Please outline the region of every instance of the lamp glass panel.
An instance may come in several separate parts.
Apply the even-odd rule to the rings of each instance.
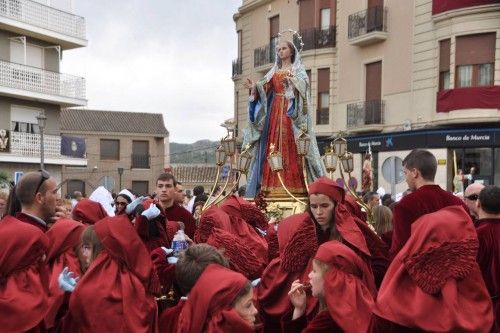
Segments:
[[[224,164],[225,160],[225,153],[224,151],[220,146],[217,150],[216,148],[215,156],[216,160],[216,164],[219,165],[220,165]]]

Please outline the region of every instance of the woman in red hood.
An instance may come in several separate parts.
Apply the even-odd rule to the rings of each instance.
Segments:
[[[288,312],[290,307],[288,295],[292,282],[297,279],[304,281],[313,266],[311,262],[318,246],[330,240],[336,240],[340,241],[350,248],[369,265],[370,269],[377,273],[381,281],[387,265],[387,247],[375,233],[371,231],[366,223],[352,216],[344,204],[344,190],[328,178],[322,177],[309,185],[309,194],[310,208],[309,212],[291,216],[280,222],[278,229],[279,257],[272,260],[262,275],[262,280],[256,291],[258,308],[264,324],[264,332],[281,332],[281,317]],[[309,319],[313,318],[317,310],[317,301],[313,298],[309,297],[307,301],[306,315]],[[372,253],[377,253],[374,257]]]
[[[95,246],[91,247],[96,251],[92,255],[93,261],[85,274],[78,282],[70,299],[69,310],[73,321],[81,333],[92,332],[157,332],[157,309],[155,300],[151,290],[153,266],[148,252],[126,215],[105,218],[87,229],[83,235],[94,234]]]
[[[46,332],[43,320],[47,310],[48,272],[44,262],[48,248],[49,242],[45,234],[38,228],[26,223],[22,223],[11,216],[7,216],[0,222],[0,243],[2,248],[0,255],[0,332]]]
[[[370,229],[368,225],[353,214],[346,204],[346,197],[344,189],[340,187],[332,180],[326,177],[320,177],[309,186],[309,209],[310,215],[315,224],[320,245],[327,240],[340,240],[352,249],[369,264],[374,274],[376,285],[380,285],[389,263],[388,256],[388,247],[376,233]]]

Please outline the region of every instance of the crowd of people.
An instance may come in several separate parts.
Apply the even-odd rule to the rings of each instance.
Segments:
[[[201,186],[196,187],[191,198],[186,199],[182,186],[170,172],[157,176],[155,195],[138,197],[126,188],[113,197],[109,192],[87,198],[79,195],[71,200],[60,200],[55,179],[44,170],[26,173],[4,201],[6,209],[0,223],[0,332],[160,332],[183,333],[214,332],[481,332],[500,332],[500,186],[473,183],[465,189],[464,200],[442,189],[434,183],[437,166],[436,158],[427,150],[413,150],[403,162],[409,192],[396,203],[369,192],[365,199],[373,211],[374,225],[367,224],[367,215],[353,197],[329,178],[321,176],[309,185],[307,210],[270,224],[267,215],[237,192],[216,206]],[[187,248],[178,248],[180,238],[188,244]]]

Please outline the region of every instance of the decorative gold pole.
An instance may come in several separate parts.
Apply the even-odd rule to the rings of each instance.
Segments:
[[[250,153],[250,148],[251,150],[252,146],[248,144],[242,152],[239,157],[238,165],[238,169],[239,173],[230,190],[223,196],[217,200],[216,201],[215,199],[213,204],[217,205],[224,200],[231,194],[238,184],[242,174],[247,174],[249,169],[252,157]]]
[[[275,145],[271,143],[270,148],[270,152],[268,158],[269,164],[273,172],[276,172],[281,185],[285,190],[288,195],[298,202],[304,205],[306,205],[307,204],[303,201],[294,196],[288,189],[284,183],[280,173],[283,169],[283,162],[281,153],[279,151],[275,151]]]
[[[213,185],[211,189],[209,199],[213,194],[217,186],[219,180],[221,168],[225,163],[226,159],[226,155],[222,145],[223,140],[221,140],[221,145],[217,148],[215,153],[217,170],[216,177]],[[207,200],[203,206],[202,211],[206,210],[210,205],[209,200]]]
[[[347,149],[347,142],[343,137],[343,133],[339,133],[333,142],[331,142],[329,147],[324,154],[323,159],[326,168],[330,175],[330,178],[333,178],[333,173],[337,169],[337,164],[341,164],[339,166],[340,175],[346,186],[349,193],[353,196],[357,203],[359,205],[367,212],[367,221],[372,230],[374,230],[373,224],[374,222],[373,213],[370,207],[366,205],[356,192],[349,185],[349,181],[352,177],[351,174],[354,168],[353,155]],[[347,180],[345,174],[347,173],[349,177]],[[340,158],[340,163],[337,162]]]

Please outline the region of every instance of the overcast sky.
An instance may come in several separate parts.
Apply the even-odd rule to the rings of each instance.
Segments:
[[[231,79],[231,61],[237,57],[237,36],[232,16],[241,4],[241,0],[93,0],[75,0],[75,13],[86,18],[88,47],[63,52],[62,72],[85,77],[89,109],[162,113],[172,142],[191,143],[201,139],[218,140],[225,134],[225,130],[219,126],[224,120],[233,117],[233,83]]]

